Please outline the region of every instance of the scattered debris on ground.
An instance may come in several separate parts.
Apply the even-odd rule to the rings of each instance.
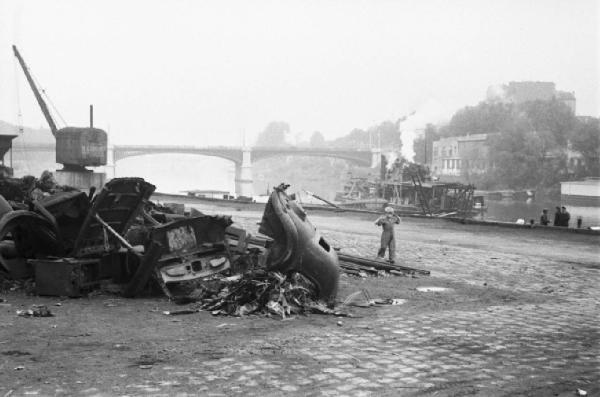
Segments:
[[[16,315],[22,317],[52,317],[54,316],[50,311],[47,306],[43,305],[33,305],[27,310],[18,310],[16,311]]]
[[[171,316],[207,310],[216,315],[235,315],[260,314],[284,318],[299,314],[315,313],[345,316],[349,314],[333,310],[341,272],[357,275],[429,275],[427,271],[341,253],[332,248],[309,221],[306,212],[286,191],[289,185],[282,184],[274,189],[265,208],[258,235],[254,236],[234,224],[230,216],[204,214],[198,211],[187,213],[182,205],[159,205],[148,201],[156,187],[140,178],[115,178],[106,183],[98,193],[92,188],[88,194],[71,188],[57,185],[51,173],[44,173],[38,181],[33,177],[0,179],[0,233],[0,276],[2,290],[25,288],[39,295],[77,297],[109,291],[127,297],[162,293],[177,303],[195,303],[195,308],[163,312]],[[45,305],[16,312],[20,316],[44,317],[52,315]],[[107,307],[117,306],[111,302]]]
[[[416,290],[420,292],[449,292],[453,289],[450,288],[434,286],[424,286],[420,287],[417,287]]]
[[[347,316],[347,314],[327,307],[324,303],[316,298],[318,296],[315,285],[307,277],[295,272],[287,275],[277,272],[268,271],[264,269],[257,269],[246,273],[240,278],[229,280],[224,279],[216,290],[204,290],[203,295],[199,296],[200,306],[203,310],[208,310],[214,315],[230,315],[241,316],[257,313],[285,318],[294,315],[311,313]]]
[[[429,271],[399,265],[379,259],[371,259],[339,252],[338,249],[338,257],[340,262],[340,266],[345,273],[361,277],[375,276],[376,277],[386,277],[391,275],[400,276],[410,276],[415,277],[418,275],[430,275]]]
[[[401,305],[407,302],[405,299],[394,298],[376,299],[372,299],[368,291],[364,289],[362,289],[351,294],[342,302],[342,306],[346,306],[367,307],[381,305]]]

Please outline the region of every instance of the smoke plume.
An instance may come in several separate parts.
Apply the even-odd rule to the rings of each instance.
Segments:
[[[432,99],[421,105],[412,115],[407,117],[405,121],[401,122],[400,127],[402,142],[402,156],[410,161],[414,160],[413,142],[416,137],[421,134],[427,124],[443,124],[449,120],[455,110],[441,103],[436,100]]]

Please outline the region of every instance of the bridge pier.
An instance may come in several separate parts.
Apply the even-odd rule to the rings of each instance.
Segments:
[[[109,145],[107,148],[107,163],[104,167],[105,169],[106,179],[107,181],[116,177],[116,163],[114,155],[114,145]]]
[[[235,192],[238,197],[241,196],[253,198],[253,192],[253,179],[252,174],[251,153],[251,149],[245,146],[242,150],[242,163],[235,162]]]
[[[372,154],[371,159],[371,168],[376,168],[381,166],[381,159],[382,149],[380,148],[372,148],[371,150]]]

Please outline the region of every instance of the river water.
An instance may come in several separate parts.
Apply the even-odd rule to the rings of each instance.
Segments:
[[[165,154],[127,158],[118,162],[116,170],[116,176],[140,176],[153,183],[157,186],[157,190],[166,193],[180,193],[186,190],[201,189],[206,190],[213,189],[234,192],[235,188],[234,176],[235,172],[233,163],[223,159],[190,155],[175,155]],[[547,208],[550,220],[554,219],[554,207],[563,205],[559,201],[536,200],[524,201],[504,200],[498,201],[486,200],[487,211],[477,217],[480,219],[511,222],[515,222],[519,219],[523,219],[527,222],[531,219],[538,223],[543,208]],[[578,207],[568,206],[568,210],[571,215],[570,227],[576,227],[578,215],[582,217],[583,227],[594,226],[600,226],[600,208],[588,207]],[[271,187],[286,179],[284,175],[279,175],[277,181],[268,181]],[[317,192],[325,197],[333,194],[333,192]],[[303,186],[294,186],[296,191],[303,190]]]
[[[143,156],[128,158],[118,161],[114,176],[120,177],[131,176],[142,177],[157,186],[157,191],[168,193],[181,193],[187,190],[199,189],[204,190],[221,190],[233,193],[235,189],[235,171],[233,163],[224,159],[191,155],[179,155],[166,154],[162,155]],[[487,211],[476,217],[480,219],[511,222],[515,222],[519,219],[523,219],[527,222],[531,219],[538,223],[543,208],[548,208],[550,221],[554,219],[554,208],[563,204],[557,201],[546,201],[542,200],[522,201],[504,200],[500,201],[486,200]],[[39,176],[44,169],[56,170],[56,165],[52,155],[46,159],[20,158],[16,160],[15,175],[20,176],[28,174]],[[600,208],[594,207],[579,207],[567,206],[571,216],[570,227],[576,227],[577,217],[581,216],[583,220],[583,227],[594,226],[600,226]],[[278,175],[276,181],[261,181],[271,186],[286,180],[286,175]],[[332,192],[314,192],[326,197],[332,197],[336,190],[332,188]],[[292,186],[296,192],[307,188],[302,186]],[[261,176],[255,175],[258,181]]]

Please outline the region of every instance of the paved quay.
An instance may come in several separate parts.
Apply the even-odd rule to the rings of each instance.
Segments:
[[[343,275],[340,298],[365,287],[373,296],[393,296],[407,300],[403,305],[352,309],[354,318],[316,317],[281,320],[258,318],[250,320],[211,316],[207,313],[183,318],[170,338],[180,355],[161,351],[162,339],[146,341],[140,336],[128,340],[133,349],[125,353],[133,357],[144,351],[150,355],[164,355],[165,360],[156,360],[147,368],[109,368],[110,359],[99,366],[111,375],[110,382],[100,374],[75,372],[82,376],[52,378],[51,374],[33,387],[25,381],[0,385],[0,396],[11,391],[10,395],[241,395],[390,396],[405,395],[460,396],[467,395],[500,396],[529,395],[533,396],[574,395],[577,388],[588,391],[588,396],[600,395],[600,272],[598,239],[587,236],[580,241],[576,235],[565,241],[560,237],[469,228],[465,226],[429,226],[421,221],[409,221],[399,226],[397,237],[402,262],[414,267],[431,270],[431,277],[394,277],[361,279]],[[340,221],[327,217],[315,217],[314,221],[331,244],[349,253],[371,255],[377,250],[378,230],[366,219]],[[445,287],[444,292],[419,292],[414,288],[419,285]],[[3,378],[12,370],[8,356],[1,356]],[[218,344],[213,342],[228,332],[236,336]],[[240,219],[248,227],[256,223],[254,217]]]

